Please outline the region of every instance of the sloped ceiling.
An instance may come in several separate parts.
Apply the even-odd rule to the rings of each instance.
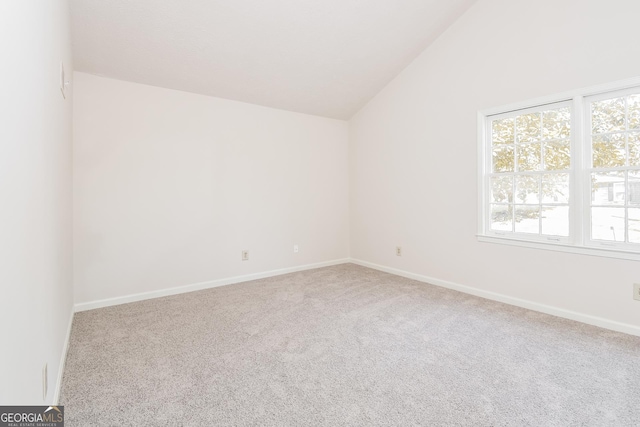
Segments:
[[[145,0],[71,0],[74,70],[124,80],[235,100],[293,111],[347,120],[378,92],[476,0]]]

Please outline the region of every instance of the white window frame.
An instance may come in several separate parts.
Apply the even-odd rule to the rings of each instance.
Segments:
[[[567,107],[571,110],[573,107],[571,101],[563,101],[555,103],[542,105],[488,116],[485,118],[485,141],[491,141],[491,127],[486,125],[491,120],[496,120],[515,117],[526,114],[559,108]],[[506,237],[511,236],[515,238],[521,237],[522,239],[543,242],[552,242],[569,243],[569,237],[538,234],[530,234],[514,232],[504,232],[495,230],[491,230],[488,217],[485,217],[485,229],[487,235],[498,237]],[[490,143],[485,143],[485,156],[487,163],[485,167],[486,172],[485,177],[485,185],[484,190],[487,197],[491,192],[490,184],[491,168],[492,147]],[[513,177],[518,176],[518,174],[531,175],[542,175],[550,173],[568,173],[572,175],[571,168],[567,171],[562,171],[550,170],[521,172],[516,170],[517,166],[514,162],[514,166]],[[514,201],[512,204],[515,209],[518,204]],[[541,199],[538,204],[542,207],[543,203]],[[569,210],[572,211],[571,203],[569,203]],[[514,152],[517,150],[517,142]],[[573,128],[573,118],[571,125]]]
[[[640,77],[586,88],[479,111],[477,120],[478,158],[478,228],[477,239],[481,242],[495,243],[613,258],[640,260],[640,245],[633,247],[629,244],[591,240],[590,211],[591,136],[590,127],[590,111],[588,107],[592,101],[640,92]],[[488,122],[490,118],[516,116],[525,113],[529,110],[538,110],[564,103],[571,107],[571,165],[570,169],[569,230],[569,238],[515,233],[502,233],[489,229],[488,214],[490,187],[489,175],[491,171],[491,147]]]
[[[591,103],[612,98],[617,98],[640,93],[640,87],[622,89],[585,97],[584,102],[584,117],[585,129],[592,129],[590,109]],[[588,221],[584,224],[583,235],[588,238],[586,244],[593,247],[607,247],[614,248],[618,250],[634,252],[640,251],[640,249],[633,249],[640,247],[640,244],[632,244],[624,242],[603,241],[592,239],[590,225]],[[592,147],[591,132],[589,135],[585,135],[585,156],[586,182],[590,182],[590,174],[599,170],[603,172],[612,171],[627,171],[631,169],[640,169],[637,167],[631,167],[627,166],[612,168],[593,168],[591,163],[592,151]],[[590,212],[591,206],[590,200],[586,200],[583,208],[586,212]],[[628,227],[628,218],[625,213],[625,234]],[[625,199],[624,207],[625,211],[628,210],[629,200]],[[628,182],[625,178],[625,191],[628,191]],[[624,132],[628,132],[627,128]]]

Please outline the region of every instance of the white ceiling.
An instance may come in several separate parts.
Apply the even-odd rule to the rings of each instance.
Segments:
[[[341,119],[349,119],[476,0],[71,0],[74,70],[113,78],[263,105],[276,108]]]

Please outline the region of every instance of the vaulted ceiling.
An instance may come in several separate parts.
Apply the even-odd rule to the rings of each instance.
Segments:
[[[71,0],[74,70],[124,80],[235,100],[293,111],[347,120],[374,96],[476,0]]]

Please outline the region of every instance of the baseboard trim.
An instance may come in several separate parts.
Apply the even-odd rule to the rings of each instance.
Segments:
[[[144,300],[196,291],[254,280],[296,272],[341,264],[349,263],[351,261],[347,258],[304,265],[273,270],[257,273],[220,279],[147,292],[132,294],[124,296],[74,304],[74,311],[78,312]]]
[[[72,308],[69,319],[65,340],[63,345],[61,357],[60,361],[53,400],[53,405],[58,405],[59,401],[64,371],[69,345],[74,315],[74,309]]]
[[[369,262],[356,259],[350,259],[351,263],[430,284],[458,291],[488,299],[560,317],[596,326],[615,331],[637,336],[640,336],[640,327],[599,317],[551,306],[480,289],[406,271]]]

